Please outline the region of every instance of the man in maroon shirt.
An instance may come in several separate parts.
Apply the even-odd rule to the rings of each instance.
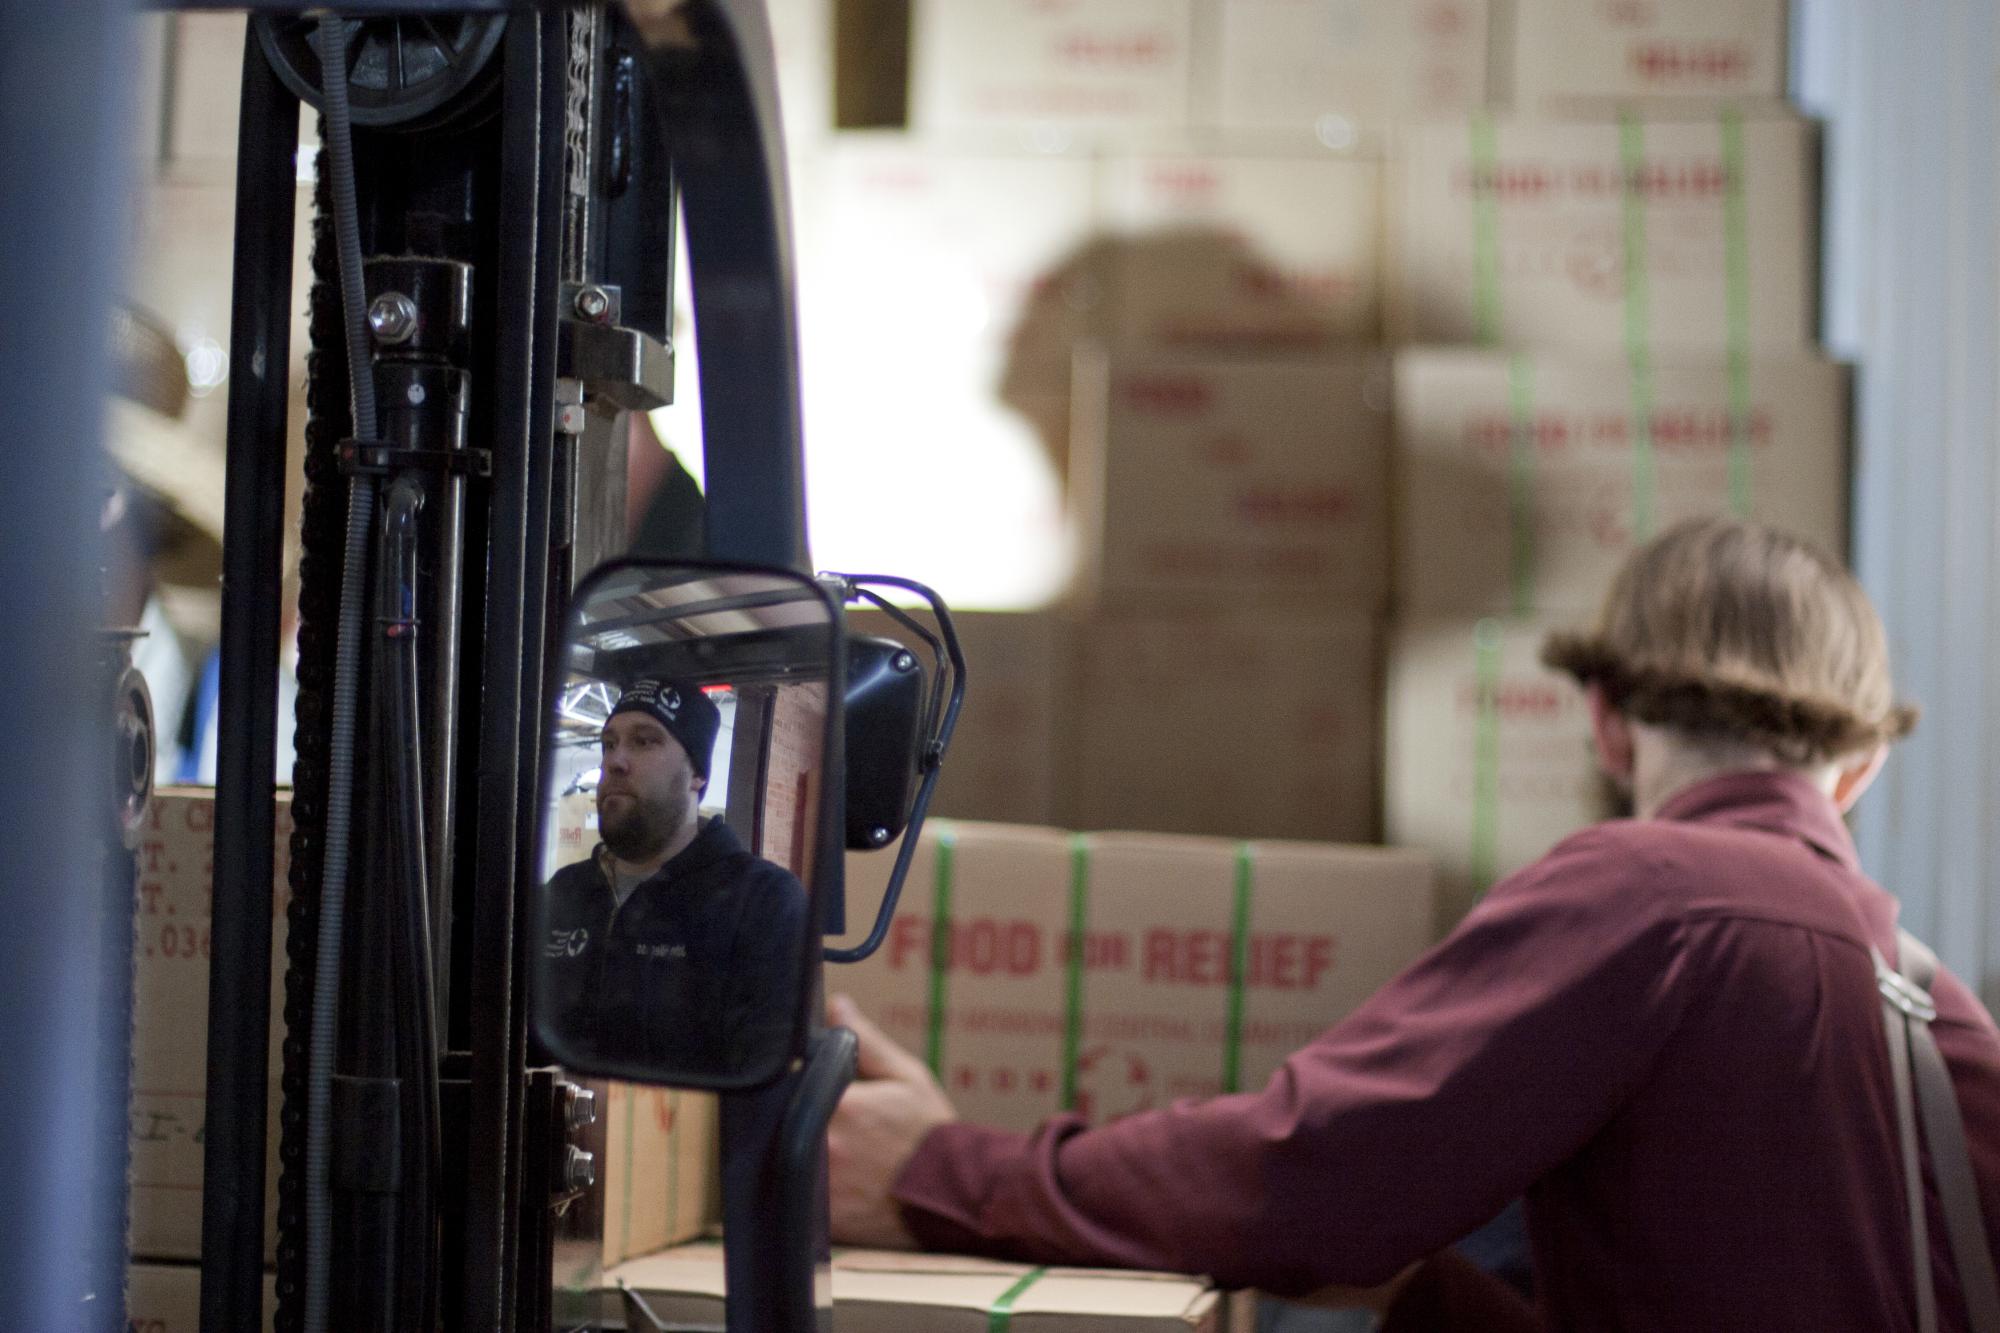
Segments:
[[[1632,792],[1637,817],[1588,828],[1496,887],[1448,938],[1283,1066],[1260,1092],[1188,1101],[1095,1128],[1061,1115],[1027,1136],[961,1123],[924,1066],[889,1043],[846,1004],[834,1009],[864,1034],[862,1072],[830,1130],[835,1237],[856,1243],[953,1249],[1051,1263],[1109,1264],[1208,1273],[1223,1283],[1290,1295],[1389,1281],[1525,1194],[1542,1326],[1553,1329],[1896,1331],[1915,1327],[1915,1294],[1892,1076],[1869,945],[1894,959],[1896,902],[1861,874],[1843,818],[1915,718],[1893,700],[1881,625],[1857,585],[1835,562],[1784,536],[1740,522],[1700,521],[1676,528],[1633,556],[1613,586],[1595,633],[1552,638],[1544,657],[1586,684],[1601,765]],[[2000,1034],[1973,994],[1941,973],[1934,1030],[1959,1096],[1989,1235],[2000,1222]],[[1965,1325],[1934,1188],[1929,1231],[1942,1328]]]

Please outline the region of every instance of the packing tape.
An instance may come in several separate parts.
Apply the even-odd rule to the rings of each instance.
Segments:
[[[1250,911],[1254,877],[1251,843],[1245,842],[1237,846],[1231,932],[1231,954],[1224,1039],[1221,1091],[1226,1094],[1241,1091],[1241,1050],[1247,974]]]
[[[934,1076],[944,1080],[942,1057],[945,1031],[947,978],[950,954],[952,910],[952,885],[957,831],[950,825],[938,825],[934,883],[926,1046],[926,1062]]]
[[[1500,309],[1497,150],[1497,134],[1491,113],[1475,112],[1469,120],[1470,148],[1473,168],[1474,280],[1473,300],[1476,342],[1489,347],[1500,342]]]
[[[1474,628],[1475,667],[1477,687],[1477,713],[1474,754],[1473,803],[1469,872],[1475,896],[1483,895],[1496,878],[1499,813],[1499,719],[1497,702],[1502,663],[1503,632],[1499,621],[1489,618],[1478,621]]]
[[[1071,884],[1060,1109],[1073,1111],[1077,1103],[1077,1087],[1083,1015],[1084,967],[1090,873],[1090,844],[1086,834],[1073,834],[1071,841]]]
[[[1509,490],[1510,566],[1513,611],[1524,615],[1532,609],[1534,600],[1535,520],[1534,487],[1537,440],[1534,416],[1534,381],[1532,360],[1522,354],[1509,358],[1510,449]]]
[[[1741,111],[1726,106],[1720,116],[1721,144],[1725,178],[1724,193],[1725,286],[1731,441],[1729,457],[1729,499],[1732,514],[1748,518],[1753,503],[1749,430],[1751,409],[1749,312],[1750,284]]]
[[[1024,1275],[990,1304],[987,1309],[988,1321],[988,1333],[1009,1333],[1014,1303],[1047,1272],[1046,1267],[1036,1267]]]
[[[1651,322],[1645,197],[1645,154],[1643,125],[1636,115],[1627,110],[1620,115],[1620,132],[1625,302],[1625,344],[1630,373],[1632,429],[1632,512],[1634,544],[1648,540],[1653,532],[1655,499],[1653,441],[1654,388],[1650,334]]]

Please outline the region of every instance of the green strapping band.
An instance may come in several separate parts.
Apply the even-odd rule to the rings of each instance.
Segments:
[[[682,1116],[684,1112],[683,1095],[678,1089],[669,1092],[670,1109],[666,1143],[668,1174],[668,1223],[670,1230],[678,1230],[681,1214],[679,1203],[680,1148],[683,1133]]]
[[[1650,296],[1644,191],[1644,139],[1642,123],[1630,112],[1624,112],[1620,120],[1621,168],[1624,232],[1625,330],[1626,351],[1630,368],[1633,435],[1632,446],[1633,536],[1635,544],[1649,539],[1655,527],[1653,432],[1654,395],[1650,335]]]
[[[1231,934],[1231,950],[1221,1085],[1222,1093],[1234,1093],[1241,1090],[1241,1049],[1248,964],[1249,927],[1254,874],[1251,843],[1238,844],[1235,862],[1235,876]]]
[[[950,959],[952,908],[952,885],[955,854],[956,830],[948,826],[939,826],[935,864],[926,1047],[926,1063],[934,1075],[943,1080],[943,1052],[946,1012],[947,973]]]
[[[1046,1267],[1036,1267],[1027,1273],[988,1307],[988,1333],[1009,1333],[1014,1303],[1036,1282],[1047,1273]]]
[[[1496,345],[1500,340],[1500,302],[1498,222],[1497,137],[1492,115],[1480,111],[1471,117],[1469,125],[1473,178],[1472,185],[1474,236],[1474,319],[1476,340],[1483,345]]]
[[[1527,356],[1515,355],[1509,361],[1510,440],[1509,493],[1510,562],[1513,611],[1524,615],[1533,609],[1535,544],[1534,518],[1535,440],[1533,363]]]
[[[1499,718],[1497,701],[1502,662],[1502,630],[1499,622],[1491,618],[1479,620],[1474,629],[1477,690],[1477,713],[1474,762],[1473,813],[1469,871],[1475,895],[1483,895],[1496,878],[1498,857],[1499,769]]]
[[[1730,106],[1721,113],[1721,142],[1724,172],[1725,291],[1731,439],[1728,468],[1730,511],[1741,518],[1750,516],[1752,504],[1750,429],[1751,414],[1749,309],[1750,287],[1742,118],[1739,110]]]
[[[1087,835],[1074,834],[1071,841],[1071,887],[1060,1108],[1065,1111],[1075,1110],[1082,1029],[1085,939],[1088,909],[1090,847]]]
[[[619,1253],[623,1255],[630,1253],[633,1223],[632,1215],[635,1191],[632,1187],[631,1167],[634,1156],[635,1111],[638,1092],[636,1087],[628,1088],[624,1101],[625,1152],[620,1167],[624,1182]]]

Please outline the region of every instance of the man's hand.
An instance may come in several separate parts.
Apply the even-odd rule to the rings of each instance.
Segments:
[[[858,1039],[857,1080],[846,1092],[831,1121],[828,1134],[832,1239],[839,1242],[883,1248],[913,1249],[917,1246],[889,1192],[895,1179],[930,1129],[957,1118],[954,1109],[929,1069],[913,1055],[896,1045],[845,996],[835,995],[828,1001],[828,1023],[853,1029]]]

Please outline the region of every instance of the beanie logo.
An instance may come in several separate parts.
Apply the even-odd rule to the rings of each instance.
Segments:
[[[670,718],[677,718],[682,704],[682,699],[677,689],[670,687],[663,692],[660,702],[663,708]]]

